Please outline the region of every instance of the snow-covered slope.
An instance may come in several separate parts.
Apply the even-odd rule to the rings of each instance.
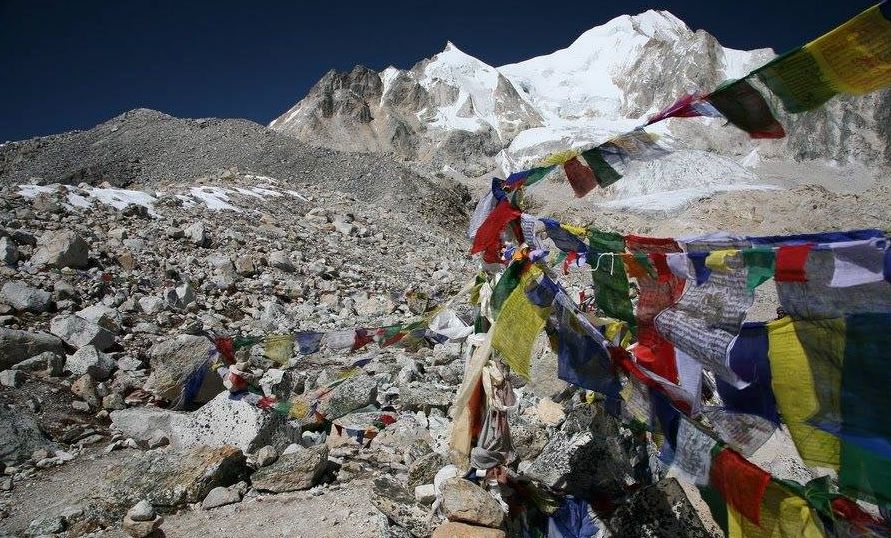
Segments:
[[[348,73],[329,72],[307,96],[269,126],[310,143],[340,149],[391,153],[401,158],[459,172],[473,178],[497,169],[504,173],[527,166],[553,150],[594,144],[639,125],[643,119],[686,92],[712,89],[725,80],[742,76],[775,56],[771,49],[743,51],[726,48],[704,30],[694,31],[669,12],[652,10],[633,16],[623,15],[585,32],[564,49],[518,63],[495,68],[448,43],[443,51],[405,71],[391,66],[380,73],[360,66]],[[677,162],[695,162],[696,185],[708,178],[709,188],[758,182],[754,169],[765,160],[790,158],[878,164],[891,164],[891,135],[883,112],[891,102],[891,92],[858,99],[837,99],[820,111],[782,119],[790,136],[783,141],[753,142],[746,135],[716,119],[670,120],[650,128],[678,150]],[[606,197],[650,194],[657,185],[662,189],[691,187],[682,167],[666,163],[646,170],[652,175],[630,190],[626,187],[608,192]]]

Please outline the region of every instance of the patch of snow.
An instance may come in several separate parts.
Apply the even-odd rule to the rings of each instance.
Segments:
[[[211,210],[231,210],[237,212],[241,210],[227,202],[231,201],[228,195],[233,193],[233,191],[218,187],[201,186],[203,187],[192,187],[189,192],[191,196],[202,202]]]
[[[654,193],[602,202],[594,205],[607,209],[646,212],[675,212],[683,209],[695,201],[722,192],[749,190],[782,190],[778,187],[769,185],[741,184],[743,185],[712,185],[705,187],[693,187]]]

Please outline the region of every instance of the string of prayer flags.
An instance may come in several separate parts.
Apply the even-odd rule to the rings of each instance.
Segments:
[[[806,111],[821,105],[838,93],[863,94],[891,85],[891,9],[887,1],[868,9],[835,29],[802,47],[778,58],[754,72],[780,99],[788,112],[795,113]]]
[[[530,187],[541,180],[549,174],[555,168],[555,164],[550,166],[538,167],[523,171],[511,174],[506,180],[506,185],[515,190],[521,186]]]
[[[526,292],[527,287],[534,285],[543,272],[533,264],[522,276],[518,284],[504,303],[493,329],[492,347],[501,354],[503,360],[515,373],[529,380],[529,369],[534,341],[541,332],[551,309],[537,306],[528,299]]]
[[[773,115],[768,104],[760,93],[748,82],[744,79],[723,84],[706,98],[730,123],[748,133],[752,139],[776,139],[785,137],[785,131],[782,126]]]
[[[775,269],[775,254],[773,249],[765,247],[754,247],[740,251],[747,269],[747,286],[749,290],[753,292],[761,284],[774,277]]]

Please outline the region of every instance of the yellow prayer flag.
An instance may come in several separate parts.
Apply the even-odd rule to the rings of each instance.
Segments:
[[[760,526],[754,523],[728,505],[728,538],[823,538],[825,535],[819,522],[806,500],[788,491],[775,482],[771,482],[766,489],[761,505],[760,516]]]
[[[540,166],[548,166],[561,165],[579,155],[579,152],[575,150],[563,150],[550,154],[541,162]]]
[[[733,249],[727,249],[723,250],[718,250],[710,252],[705,261],[706,266],[713,270],[725,272],[730,270],[730,268],[727,264],[729,258],[739,253],[739,250]]]
[[[772,385],[779,409],[802,458],[807,465],[834,468],[838,469],[840,460],[840,444],[839,439],[826,432],[809,425],[806,421],[812,417],[820,408],[808,357],[796,330],[806,331],[809,327],[805,322],[794,322],[787,317],[767,324]],[[818,329],[812,325],[809,334],[813,337]],[[838,342],[827,342],[828,345],[838,346]]]
[[[583,239],[587,239],[587,229],[581,227],[563,223],[561,223],[561,227],[567,231]]]
[[[804,47],[815,59],[824,75],[838,91],[853,94],[864,94],[891,85],[891,22],[880,12],[880,6],[876,5],[808,44]]]
[[[551,309],[539,307],[530,302],[526,295],[526,287],[541,274],[541,270],[535,266],[531,266],[521,278],[519,283],[505,301],[493,330],[492,347],[501,353],[504,362],[518,374],[528,380],[532,349],[535,339],[542,330]]]
[[[273,334],[266,337],[265,342],[264,356],[270,360],[280,364],[286,364],[290,359],[293,353],[294,336],[290,334]]]

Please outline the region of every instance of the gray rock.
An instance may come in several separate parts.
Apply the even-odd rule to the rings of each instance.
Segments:
[[[420,538],[429,536],[430,532],[427,521],[428,508],[416,502],[413,494],[391,477],[383,476],[373,481],[371,492],[371,503],[392,521],[409,531],[413,537]]]
[[[64,355],[64,347],[62,341],[55,336],[41,332],[31,332],[0,328],[0,369],[6,369],[31,357],[45,352],[49,352],[59,355]]]
[[[435,408],[440,410],[447,411],[452,404],[455,391],[453,387],[438,386],[430,383],[413,382],[407,385],[403,385],[399,387],[399,397],[401,406],[403,410],[414,411],[422,411],[426,414]]]
[[[267,445],[258,450],[256,455],[256,459],[257,465],[261,467],[265,467],[273,463],[277,460],[278,456],[278,452],[274,447]]]
[[[152,521],[156,515],[155,511],[151,503],[144,499],[141,500],[128,511],[127,514],[133,521]]]
[[[83,238],[73,231],[46,232],[38,242],[38,249],[32,256],[30,261],[35,265],[49,265],[61,268],[67,267],[82,268],[88,265],[89,245]]]
[[[351,412],[367,406],[375,402],[377,397],[377,382],[373,377],[366,375],[360,375],[343,382],[334,388],[329,394],[327,400],[322,402],[318,411],[330,421],[344,416]]]
[[[220,486],[211,490],[202,502],[202,508],[208,510],[219,507],[240,502],[242,498],[241,494],[237,489],[233,488],[232,489]]]
[[[458,521],[486,527],[496,528],[501,526],[504,520],[504,514],[498,502],[488,493],[479,486],[462,478],[455,477],[445,480],[441,487],[441,501],[440,508],[447,519],[451,521]]]
[[[50,332],[61,339],[67,344],[77,349],[89,345],[95,346],[98,350],[103,351],[114,344],[114,336],[110,331],[80,317],[73,315],[62,315],[52,319],[50,323]]]
[[[426,484],[432,484],[435,476],[438,471],[450,463],[446,457],[438,453],[431,452],[413,461],[408,470],[408,486],[411,488]]]
[[[19,387],[24,382],[24,377],[21,371],[17,370],[4,370],[0,372],[0,385],[15,388]]]
[[[14,265],[19,259],[19,252],[17,247],[11,238],[5,236],[0,238],[0,262],[9,265]]]
[[[34,313],[39,313],[47,311],[50,307],[52,303],[52,297],[51,293],[35,288],[31,287],[20,281],[8,281],[0,289],[0,299],[19,311],[26,311]]]
[[[154,344],[148,351],[152,372],[142,388],[157,397],[168,400],[175,400],[180,396],[183,385],[193,371],[205,361],[214,344],[206,337],[184,334]],[[224,390],[220,377],[214,372],[208,372],[195,398],[196,403],[205,403]]]
[[[269,256],[269,265],[273,267],[289,273],[294,272],[295,268],[288,257],[287,253],[280,251],[274,251]]]
[[[39,536],[54,535],[65,531],[66,527],[64,519],[60,516],[42,516],[32,521],[29,525],[26,531],[26,535],[37,537]]]
[[[5,405],[0,407],[0,461],[23,461],[29,459],[34,451],[40,449],[55,450],[55,446],[42,432],[33,413],[28,410],[19,408],[9,408]]]
[[[104,472],[105,479],[95,490],[93,498],[102,510],[122,518],[127,510],[141,500],[146,500],[159,512],[171,511],[190,503],[200,503],[214,487],[233,485],[243,478],[247,471],[244,453],[233,447],[210,448],[203,447],[191,450],[134,452],[125,459],[106,468]]]
[[[184,229],[184,233],[191,243],[199,247],[209,247],[211,243],[210,237],[205,229],[204,222],[198,221]]]
[[[279,450],[300,439],[300,427],[290,422],[285,414],[265,411],[248,402],[228,399],[228,392],[223,392],[194,412],[180,412],[148,407],[136,407],[112,412],[110,416],[113,424],[127,436],[146,443],[156,435],[163,434],[174,448],[188,448],[202,446],[218,447],[228,445],[236,447],[246,452],[253,452],[269,444]]]
[[[256,271],[253,259],[250,255],[243,255],[236,258],[234,265],[236,273],[242,276],[249,276],[254,275]]]
[[[123,396],[117,393],[112,393],[102,398],[102,408],[109,411],[126,409],[126,405]]]
[[[614,513],[607,525],[614,535],[632,538],[654,538],[666,536],[681,536],[695,538],[713,538],[712,534],[708,532],[694,507],[675,478],[666,478],[655,484],[637,491],[628,498]]]
[[[116,334],[120,332],[123,318],[120,312],[113,308],[101,304],[97,304],[85,308],[77,312],[76,315],[82,318],[98,325]]]
[[[110,378],[117,368],[117,364],[111,357],[100,351],[93,345],[85,345],[68,357],[65,362],[65,369],[77,376],[88,374],[94,379],[98,381],[104,381]]]
[[[100,400],[96,390],[96,384],[89,374],[84,374],[77,379],[71,386],[71,392],[85,402],[92,408],[96,408],[100,407]]]
[[[254,487],[259,490],[277,493],[308,489],[316,484],[327,467],[328,448],[323,445],[302,449],[297,452],[280,456],[276,462],[259,470],[252,475],[251,480]]]
[[[139,299],[138,302],[140,309],[143,313],[151,315],[156,314],[164,310],[166,302],[163,298],[155,296],[147,296]]]
[[[182,310],[192,303],[194,303],[196,299],[195,293],[190,283],[185,282],[174,288],[168,288],[165,292],[164,297],[167,304],[176,309]]]

